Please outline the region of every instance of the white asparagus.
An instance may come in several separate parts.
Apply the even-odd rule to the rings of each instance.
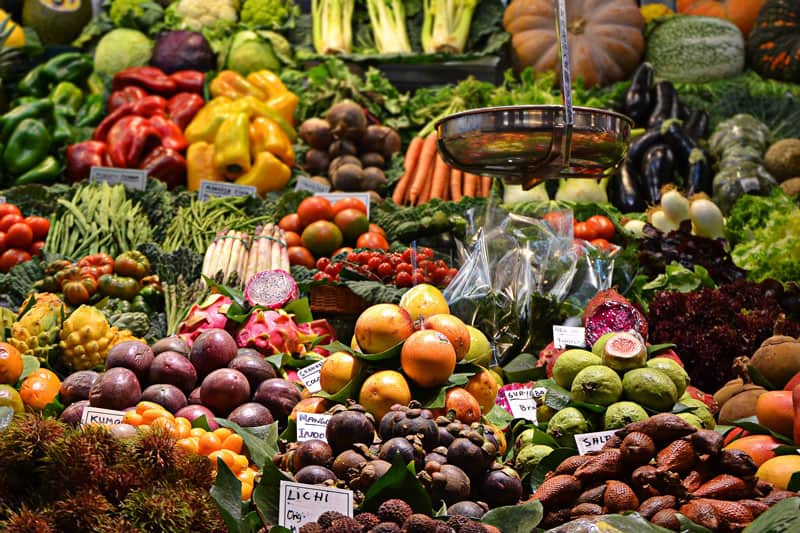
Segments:
[[[281,265],[281,243],[282,241],[280,235],[281,230],[279,227],[275,227],[272,235],[271,262],[271,269],[279,269]]]
[[[291,270],[290,265],[290,261],[288,251],[288,246],[284,245],[281,248],[281,268],[289,273]],[[284,231],[283,239],[285,244],[285,233]]]
[[[212,275],[209,273],[214,257],[214,252],[219,238],[222,233],[218,233],[207,248],[204,258],[202,268],[202,275],[209,277]]]
[[[245,279],[249,254],[249,250],[252,245],[252,240],[250,234],[244,231],[242,234],[244,248],[240,257],[240,261],[237,269],[239,280],[239,284],[243,289],[245,285]]]
[[[214,279],[218,272],[220,267],[221,259],[224,249],[226,241],[225,236],[228,230],[224,230],[219,232],[211,259],[208,274],[208,278]]]
[[[255,230],[251,240],[250,247],[248,252],[243,282],[244,286],[251,279],[255,272],[258,248],[258,236],[262,228],[260,225]]]
[[[241,232],[235,231],[233,234],[233,240],[231,256],[224,275],[224,283],[231,285],[232,277],[238,267],[243,247],[243,242],[241,238]]]
[[[214,273],[215,279],[221,272],[224,282],[224,277],[227,270],[227,266],[230,261],[230,256],[232,251],[233,241],[231,237],[231,231],[226,231],[225,235],[223,238],[223,245],[218,263]]]
[[[271,269],[271,242],[269,238],[273,232],[274,226],[273,224],[268,224],[262,229],[261,237],[259,259],[260,257],[258,272],[266,271]]]

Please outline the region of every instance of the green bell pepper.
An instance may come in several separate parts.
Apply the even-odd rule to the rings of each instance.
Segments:
[[[132,312],[141,312],[149,314],[153,312],[152,308],[141,294],[137,294],[132,300],[130,310]]]
[[[55,107],[74,117],[83,104],[84,96],[80,88],[71,82],[66,81],[60,83],[54,87],[49,96]]]
[[[36,119],[26,118],[19,124],[10,137],[3,153],[3,159],[6,170],[11,174],[20,175],[35,167],[48,155],[51,145],[51,137],[44,123]]]
[[[58,146],[70,144],[74,143],[74,130],[67,115],[61,112],[60,109],[56,109],[54,116],[54,125],[52,133],[52,141]]]
[[[0,118],[0,125],[2,125],[0,132],[0,142],[7,142],[12,134],[23,120],[34,118],[32,119],[48,118],[52,115],[53,103],[47,99],[39,99],[33,102],[25,104],[11,110]]]
[[[93,62],[91,56],[77,52],[70,52],[55,56],[43,65],[42,75],[51,82],[61,82],[65,81],[74,82],[78,82],[86,80],[93,70]]]
[[[162,290],[157,285],[147,285],[140,290],[136,298],[142,298],[146,304],[152,308],[163,308],[164,302],[164,295]]]
[[[45,94],[49,82],[43,74],[44,64],[40,64],[32,69],[18,82],[17,89],[19,94],[28,96],[41,97]]]
[[[14,181],[14,185],[24,185],[34,183],[50,183],[56,180],[61,174],[61,166],[56,158],[52,156],[47,156],[37,165],[20,176]]]
[[[89,94],[86,98],[81,107],[77,113],[75,125],[77,127],[84,127],[97,125],[103,117],[105,112],[105,106],[104,99],[102,94]]]

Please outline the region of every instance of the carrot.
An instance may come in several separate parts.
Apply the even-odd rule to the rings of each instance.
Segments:
[[[421,137],[414,137],[410,143],[405,154],[404,163],[405,172],[397,184],[394,192],[392,198],[395,203],[399,204],[403,202],[405,198],[418,164],[421,150],[425,140]]]
[[[489,196],[491,188],[492,182],[492,178],[488,176],[481,176],[481,196],[485,198]]]
[[[464,173],[464,196],[475,197],[476,195],[478,183],[478,176],[474,174],[468,173]]]
[[[409,197],[411,204],[418,204],[417,200],[425,187],[428,176],[431,172],[436,158],[436,133],[434,132],[426,137],[422,146],[419,159],[409,193]]]
[[[435,170],[435,165],[430,165],[428,173],[426,177],[425,175],[424,181],[423,190],[417,201],[416,205],[420,205],[427,202],[431,197],[432,187],[433,181],[433,177]]]
[[[450,177],[453,171],[453,170],[448,164],[447,167],[444,182],[445,185],[443,194],[442,199],[447,201],[451,200],[450,181]]]
[[[450,174],[450,193],[452,201],[459,201],[462,196],[462,191],[461,193],[463,175],[462,171],[457,169],[453,168]]]
[[[434,198],[443,199],[446,184],[449,174],[449,167],[437,153],[432,181],[430,198]]]

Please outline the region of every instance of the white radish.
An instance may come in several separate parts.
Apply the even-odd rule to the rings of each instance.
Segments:
[[[648,216],[648,222],[658,230],[665,233],[678,229],[679,225],[675,223],[667,217],[663,210],[659,207],[655,207],[648,210],[647,214]]]
[[[709,198],[703,194],[699,194],[692,197],[690,205],[690,217],[692,221],[693,231],[696,235],[714,239],[724,237],[725,219],[719,207]]]
[[[636,238],[644,238],[645,236],[644,232],[645,222],[640,220],[632,219],[625,223],[624,229],[632,234]]]
[[[679,225],[681,222],[690,218],[690,204],[689,199],[673,186],[668,185],[662,190],[661,203],[661,207],[666,217],[674,223]]]

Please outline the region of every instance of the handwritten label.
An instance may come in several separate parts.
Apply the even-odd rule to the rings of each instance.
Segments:
[[[562,349],[569,346],[572,347],[582,348],[586,347],[585,338],[585,328],[568,326],[554,325],[553,328],[553,337],[554,347],[557,349]]]
[[[88,406],[84,408],[81,419],[81,425],[95,424],[108,425],[113,425],[122,423],[125,412],[114,410]]]
[[[505,393],[511,410],[511,414],[516,418],[525,419],[537,424],[537,417],[536,413],[537,407],[543,403],[546,389],[542,387],[532,388],[534,387],[526,387],[519,389],[506,391]]]
[[[106,182],[111,186],[121,184],[130,189],[141,190],[145,190],[147,183],[147,171],[138,169],[103,167],[91,166],[89,181],[92,183]]]
[[[348,517],[353,517],[353,492],[349,490],[332,488],[323,486],[304,484],[286,481],[280,481],[278,524],[289,529],[294,533],[299,532],[300,527],[308,523],[315,522],[324,511],[336,511]]]
[[[330,190],[330,186],[324,183],[305,177],[298,177],[298,179],[295,188],[296,191],[304,190],[305,191],[309,191],[313,193],[328,193]]]
[[[309,440],[321,440],[327,443],[326,434],[327,425],[332,415],[297,412],[297,441],[301,442]]]
[[[589,452],[601,450],[606,442],[612,438],[617,430],[610,430],[608,431],[604,431],[580,434],[574,436],[580,456]]]
[[[315,196],[326,197],[332,205],[335,205],[337,201],[347,198],[355,198],[361,201],[365,205],[367,218],[369,218],[371,197],[369,193],[357,192],[350,193],[321,193],[315,194]]]
[[[202,201],[206,201],[213,197],[231,197],[254,196],[258,195],[255,186],[247,186],[224,182],[218,182],[202,180],[198,194],[198,200]]]
[[[324,361],[320,361],[318,362],[298,370],[297,374],[309,392],[314,393],[321,391],[320,372]]]

